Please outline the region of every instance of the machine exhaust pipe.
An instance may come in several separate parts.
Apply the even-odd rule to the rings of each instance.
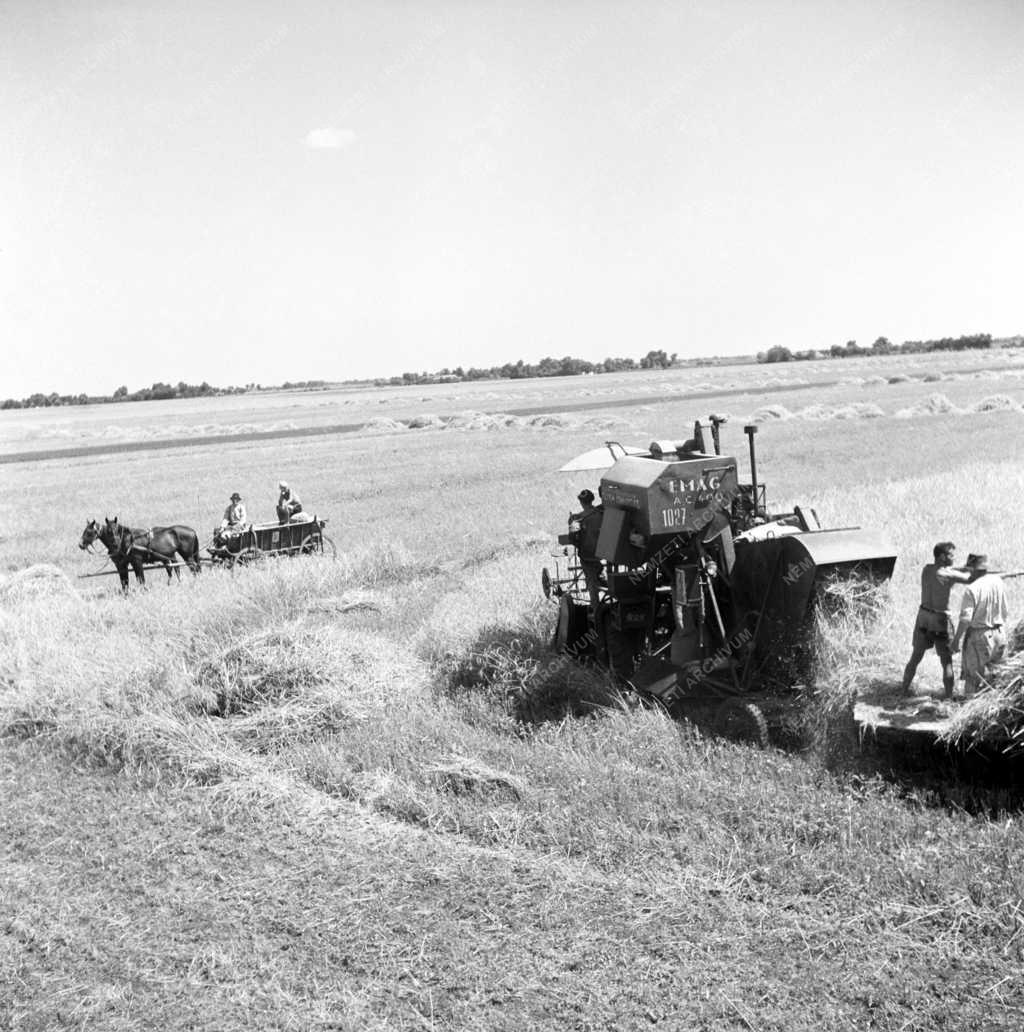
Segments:
[[[756,451],[754,439],[758,429],[755,424],[744,425],[744,433],[748,436],[751,473],[751,478],[753,493],[754,509],[755,515],[765,515],[761,511],[758,503],[759,497],[756,462]]]

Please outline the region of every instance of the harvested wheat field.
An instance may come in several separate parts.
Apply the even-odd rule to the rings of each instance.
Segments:
[[[943,536],[1011,565],[1024,557],[1016,503],[1021,491],[1023,381],[944,380],[939,405],[934,383],[880,364],[884,382],[795,387],[780,398],[757,387],[693,399],[664,385],[578,409],[584,378],[543,386],[545,413],[513,415],[520,397],[423,401],[419,414],[399,390],[358,431],[59,458],[24,458],[32,413],[5,424],[10,453],[0,539],[0,851],[0,1028],[419,1029],[1016,1029],[1024,1019],[1024,826],[1010,798],[979,808],[965,786],[892,778],[843,722],[844,704],[866,684],[898,681],[908,650],[920,566]],[[763,751],[722,739],[624,693],[605,675],[552,652],[553,609],[539,580],[579,488],[595,485],[597,473],[552,474],[563,461],[610,438],[633,444],[671,437],[715,409],[761,423],[759,465],[773,502],[810,504],[829,524],[883,527],[899,551],[894,576],[869,620],[832,627],[821,685],[797,738]],[[160,572],[122,598],[115,577],[78,578],[103,569],[101,557],[76,548],[85,521],[116,516],[133,527],[186,522],[207,542],[231,491],[240,491],[253,519],[272,520],[276,481],[285,476],[327,526],[339,555],[277,559],[168,583]],[[963,743],[1020,713],[1019,675],[962,710],[950,739]],[[11,502],[29,493],[52,519],[27,524]],[[917,674],[922,690],[939,688],[933,653]],[[252,426],[275,425],[276,412],[237,412]],[[94,427],[117,426],[113,411],[86,414]],[[1018,580],[1008,583],[1012,613],[1024,614]],[[123,433],[141,439],[131,412]]]

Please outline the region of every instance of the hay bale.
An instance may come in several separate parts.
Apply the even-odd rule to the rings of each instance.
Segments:
[[[916,416],[958,413],[963,412],[945,395],[936,393],[912,406],[900,410],[895,414],[897,418],[911,418]]]
[[[407,428],[405,424],[401,422],[387,417],[379,416],[371,419],[363,426],[361,432],[372,433],[388,433],[400,431],[405,431]]]
[[[489,419],[487,415],[481,412],[473,410],[468,410],[454,414],[447,418],[446,427],[449,429],[479,429],[483,427]]]
[[[795,417],[803,420],[812,421],[822,421],[834,419],[835,414],[835,409],[831,406],[820,404],[814,404],[803,409],[795,413]]]
[[[981,413],[997,411],[1012,411],[1018,408],[1017,404],[1011,397],[1004,395],[994,395],[985,398],[971,406],[969,411],[973,413]]]
[[[65,573],[53,564],[39,563],[0,578],[0,597],[9,600],[46,596],[55,594],[78,597],[78,592]]]
[[[834,413],[834,418],[842,420],[855,419],[869,419],[882,417],[886,414],[877,404],[865,402],[857,402],[837,407]]]
[[[571,421],[567,417],[551,414],[540,414],[528,418],[526,425],[535,429],[564,429],[572,426]]]
[[[1007,656],[1003,663],[991,668],[988,685],[955,711],[939,735],[940,741],[959,747],[975,747],[987,744],[995,744],[1007,755],[1024,755],[1024,653],[1017,651]],[[1018,624],[1011,633],[1012,642],[1019,646],[1024,636],[1023,624]]]
[[[441,417],[435,414],[421,414],[412,417],[406,421],[406,426],[410,429],[442,429],[445,425],[445,420]]]
[[[776,421],[784,421],[794,418],[794,414],[782,404],[771,404],[760,408],[750,417],[750,422],[757,423]]]

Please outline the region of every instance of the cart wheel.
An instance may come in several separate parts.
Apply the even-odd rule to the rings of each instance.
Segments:
[[[551,596],[552,586],[551,576],[549,571],[546,567],[542,569],[541,578],[542,588],[545,598],[550,599]]]
[[[260,549],[254,546],[242,550],[235,556],[232,565],[236,564],[241,565],[248,565],[258,561],[261,557]]]
[[[751,744],[760,749],[766,749],[769,744],[769,735],[767,721],[761,709],[756,704],[735,698],[731,698],[722,703],[715,715],[715,729],[720,734],[735,741]]]
[[[328,556],[333,560],[337,560],[337,549],[332,539],[325,535],[321,535],[321,544],[320,549],[321,553]]]

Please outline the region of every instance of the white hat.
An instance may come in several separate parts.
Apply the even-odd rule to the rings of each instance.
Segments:
[[[280,489],[287,489],[288,486],[286,482],[282,481],[278,485]]]

